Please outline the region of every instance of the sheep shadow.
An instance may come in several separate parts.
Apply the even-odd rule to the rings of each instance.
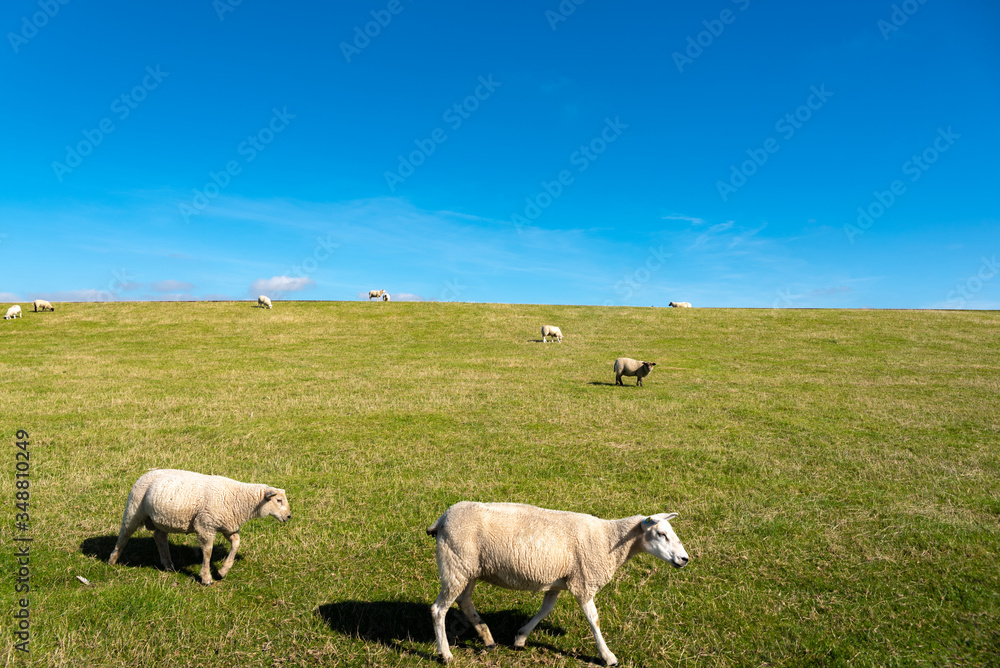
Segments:
[[[438,658],[435,650],[429,653],[415,647],[414,643],[435,644],[429,604],[409,601],[366,601],[346,600],[320,606],[314,611],[333,632],[379,644],[395,651],[409,653],[433,660]],[[497,612],[479,612],[500,648],[511,649],[516,632],[532,617],[520,610],[511,609]],[[463,613],[453,606],[446,615],[446,627],[451,647],[482,651],[484,647],[476,632]],[[551,652],[567,656],[576,656],[569,652],[535,641],[535,635],[540,629],[557,636],[565,635],[565,630],[542,621],[529,638],[527,647],[544,647]]]
[[[126,544],[116,565],[128,567],[140,567],[162,569],[159,554],[152,536],[140,537],[133,536]],[[185,572],[199,581],[202,562],[202,555],[200,547],[170,543],[170,553],[175,569],[179,572]],[[95,558],[107,563],[117,541],[117,534],[87,538],[80,544],[80,553]],[[214,544],[212,555],[212,563],[223,560],[230,550],[228,545]],[[218,579],[217,568],[212,567],[213,578]],[[242,561],[242,555],[237,552],[236,562]]]
[[[592,381],[588,384],[595,386],[617,386],[616,382],[612,381]]]

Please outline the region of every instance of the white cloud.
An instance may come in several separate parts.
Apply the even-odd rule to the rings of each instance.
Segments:
[[[307,277],[275,276],[269,279],[257,279],[250,287],[250,292],[254,294],[260,293],[264,294],[269,292],[278,294],[299,291],[315,285],[315,281]]]
[[[192,289],[194,285],[187,282],[169,279],[171,280],[158,281],[151,284],[151,289],[157,292],[171,293],[186,292]]]
[[[14,302],[18,301],[18,297],[16,294],[7,292],[0,292],[0,302],[8,302],[6,301]]]
[[[65,302],[93,302],[114,301],[115,295],[109,291],[105,291],[93,289],[85,289],[83,290],[71,290],[35,293],[31,293],[28,297],[32,300],[40,298],[50,301]]]
[[[691,217],[678,214],[671,214],[662,217],[662,219],[667,220],[676,220],[687,221],[695,225],[700,225],[705,223],[706,221],[703,219],[695,217]]]
[[[154,301],[194,301],[198,300],[195,296],[189,293],[178,293],[163,293],[155,295],[143,295],[143,300]]]
[[[420,295],[411,293],[399,292],[401,293],[390,293],[390,298],[395,301],[428,301],[426,298]]]

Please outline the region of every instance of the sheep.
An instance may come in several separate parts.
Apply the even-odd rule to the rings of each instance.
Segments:
[[[546,336],[556,339],[560,344],[563,337],[560,327],[546,325],[541,327],[541,332],[544,344],[546,341]]]
[[[54,312],[54,308],[51,303],[45,300],[41,299],[37,299],[33,301],[34,311],[36,312],[49,310]]]
[[[616,385],[623,385],[622,376],[633,376],[637,377],[637,386],[643,386],[642,379],[649,374],[656,363],[635,360],[630,358],[623,357],[617,359],[614,364],[614,368],[616,376]]]
[[[480,579],[502,588],[546,593],[540,611],[518,631],[514,641],[514,649],[523,649],[529,634],[553,608],[560,591],[567,590],[576,598],[591,628],[601,657],[609,666],[617,664],[617,658],[608,648],[601,634],[594,597],[600,589],[610,582],[618,568],[631,557],[644,551],[681,569],[689,562],[688,556],[668,521],[678,515],[670,513],[605,520],[586,514],[551,510],[516,503],[482,503],[463,501],[451,506],[427,531],[437,542],[436,558],[441,582],[441,592],[431,607],[431,611],[438,651],[445,662],[452,660],[445,629],[446,613],[456,599],[489,651],[496,647],[490,631],[475,609],[471,598],[476,582]]]
[[[670,307],[679,308],[690,308],[692,307],[691,303],[687,302],[672,302],[668,303]]]
[[[233,565],[240,544],[239,529],[246,521],[256,518],[274,517],[283,523],[292,518],[285,491],[268,485],[243,483],[228,478],[172,469],[154,469],[139,477],[129,493],[118,539],[108,563],[114,565],[130,536],[142,525],[153,532],[161,562],[165,570],[175,570],[169,552],[168,533],[196,533],[204,557],[199,579],[203,585],[213,585],[210,562],[216,532],[221,532],[232,546],[219,572],[220,579],[225,577]]]
[[[272,308],[272,304],[270,299],[264,295],[259,295],[257,303],[258,307],[270,309]]]
[[[386,302],[390,301],[390,296],[388,293],[384,293],[382,297],[382,300]]]
[[[14,319],[14,318],[23,317],[21,307],[18,305],[14,305],[9,307],[4,317],[5,320]]]
[[[373,299],[379,300],[386,292],[385,290],[369,290],[369,302]]]

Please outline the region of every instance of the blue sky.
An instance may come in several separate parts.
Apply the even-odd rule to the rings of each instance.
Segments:
[[[0,300],[248,299],[261,292],[288,299],[351,300],[380,287],[399,299],[649,306],[684,300],[699,306],[773,307],[1000,308],[1000,186],[1000,68],[1000,7],[985,0],[811,3],[752,0],[650,3],[585,0],[468,3],[397,0],[280,3],[222,0],[97,5],[76,0],[10,0],[0,12],[4,142],[0,173]]]

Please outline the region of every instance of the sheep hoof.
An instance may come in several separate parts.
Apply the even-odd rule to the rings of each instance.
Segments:
[[[202,580],[200,581],[203,586],[210,586],[214,584],[214,580],[210,580],[206,581]]]
[[[497,646],[494,642],[493,644],[487,645],[485,646],[484,651],[487,652],[491,652],[495,650],[496,650]]]

